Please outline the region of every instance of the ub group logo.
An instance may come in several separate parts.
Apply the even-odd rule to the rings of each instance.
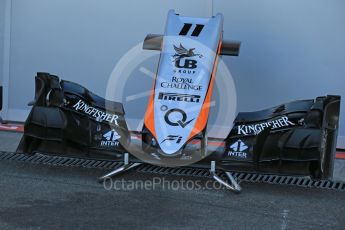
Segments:
[[[186,58],[197,57],[201,58],[204,56],[201,54],[194,53],[195,48],[188,48],[190,49],[185,48],[180,42],[180,46],[178,47],[174,45],[174,49],[176,52],[173,56],[175,64],[175,67],[180,68],[193,69],[197,68],[197,61],[192,59],[188,59]],[[184,62],[182,63],[181,61],[183,58]]]

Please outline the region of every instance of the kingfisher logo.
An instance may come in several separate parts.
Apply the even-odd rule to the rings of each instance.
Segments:
[[[109,147],[116,146],[116,148],[119,144],[119,142],[118,140],[122,137],[113,129],[103,135],[103,140],[102,140],[100,145],[103,147]]]
[[[90,116],[91,117],[95,118],[97,122],[98,121],[100,122],[105,121],[114,124],[117,126],[118,126],[118,122],[119,116],[114,114],[107,113],[96,108],[88,104],[82,100],[79,100],[77,103],[72,106],[76,111],[81,112]]]
[[[230,145],[230,149],[232,149],[228,152],[228,156],[237,157],[237,158],[246,159],[247,157],[247,153],[245,151],[249,148],[244,142],[239,139],[234,143]]]
[[[289,120],[290,119],[286,116],[282,116],[282,117],[269,121],[264,122],[256,124],[245,125],[241,125],[237,126],[237,134],[240,135],[257,135],[261,132],[267,128],[271,128],[273,130],[288,127],[294,126],[297,124],[295,124]]]

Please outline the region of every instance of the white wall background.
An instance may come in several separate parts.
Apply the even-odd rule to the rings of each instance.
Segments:
[[[65,79],[75,81],[89,88],[99,95],[104,96],[107,80],[115,64],[130,48],[142,41],[147,33],[163,33],[167,11],[172,8],[182,15],[206,17],[221,11],[224,15],[224,38],[242,41],[240,57],[223,57],[229,67],[234,78],[237,90],[239,111],[251,111],[268,107],[292,100],[312,98],[328,94],[340,94],[345,101],[345,1],[338,0],[188,0],[163,1],[159,0],[105,0],[101,1],[91,0],[0,0],[0,51],[1,55],[0,70],[0,82],[8,81],[9,94],[5,99],[9,106],[3,113],[9,120],[24,120],[29,108],[25,105],[33,98],[35,73],[40,70],[56,74]],[[4,51],[8,45],[4,36],[5,23],[10,26],[10,53],[3,58]],[[345,104],[343,100],[342,105],[340,134],[345,136]],[[10,17],[6,19],[5,9],[10,9]]]
[[[33,96],[34,83],[33,79],[37,71],[44,71],[59,75],[65,79],[77,82],[91,89],[96,93],[103,96],[108,78],[117,61],[132,47],[143,40],[149,31],[158,33],[163,32],[166,16],[169,9],[174,9],[182,14],[198,16],[211,16],[212,0],[205,0],[201,2],[197,0],[191,0],[187,2],[183,0],[167,1],[163,3],[159,0],[120,0],[116,1],[110,0],[97,1],[93,0],[29,0],[0,0],[10,6],[11,14],[10,20],[11,34],[10,54],[7,58],[9,59],[9,76],[3,76],[9,78],[8,113],[3,115],[12,120],[24,120],[27,114],[27,102],[32,100]]]
[[[0,0],[0,85],[3,85],[3,81],[4,69],[3,69],[5,62],[4,64],[4,60],[5,52],[4,54],[5,36],[5,21],[6,3],[5,1]]]
[[[3,60],[4,48],[3,50],[4,44],[4,31],[5,21],[3,20],[5,16],[5,1],[0,1],[0,86],[2,82],[3,70]]]
[[[339,0],[256,0],[213,0],[213,13],[222,12],[225,18],[224,29],[224,37],[243,41],[239,58],[223,58],[229,67],[234,78],[237,90],[239,111],[251,111],[280,104],[281,102],[299,99],[306,99],[328,94],[341,95],[343,100],[341,104],[340,135],[345,137],[345,1]]]

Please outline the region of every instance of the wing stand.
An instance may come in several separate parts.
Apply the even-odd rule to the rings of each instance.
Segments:
[[[218,182],[223,185],[227,188],[236,193],[240,193],[242,189],[241,188],[241,187],[237,182],[230,172],[225,172],[225,173],[228,178],[230,182],[230,185],[229,183],[225,181],[220,177],[216,174],[216,166],[215,161],[211,161],[211,164],[210,173],[213,179],[214,179]]]
[[[99,182],[103,182],[105,180],[115,176],[126,171],[128,171],[132,169],[137,167],[143,163],[129,163],[129,155],[130,154],[126,153],[124,155],[124,164],[121,166],[116,168],[112,171],[102,176],[98,179]]]

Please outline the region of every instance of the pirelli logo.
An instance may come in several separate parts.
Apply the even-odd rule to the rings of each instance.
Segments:
[[[184,94],[170,93],[166,93],[160,92],[158,96],[159,101],[160,100],[175,101],[187,102],[198,103],[200,100],[200,96],[198,95]]]

